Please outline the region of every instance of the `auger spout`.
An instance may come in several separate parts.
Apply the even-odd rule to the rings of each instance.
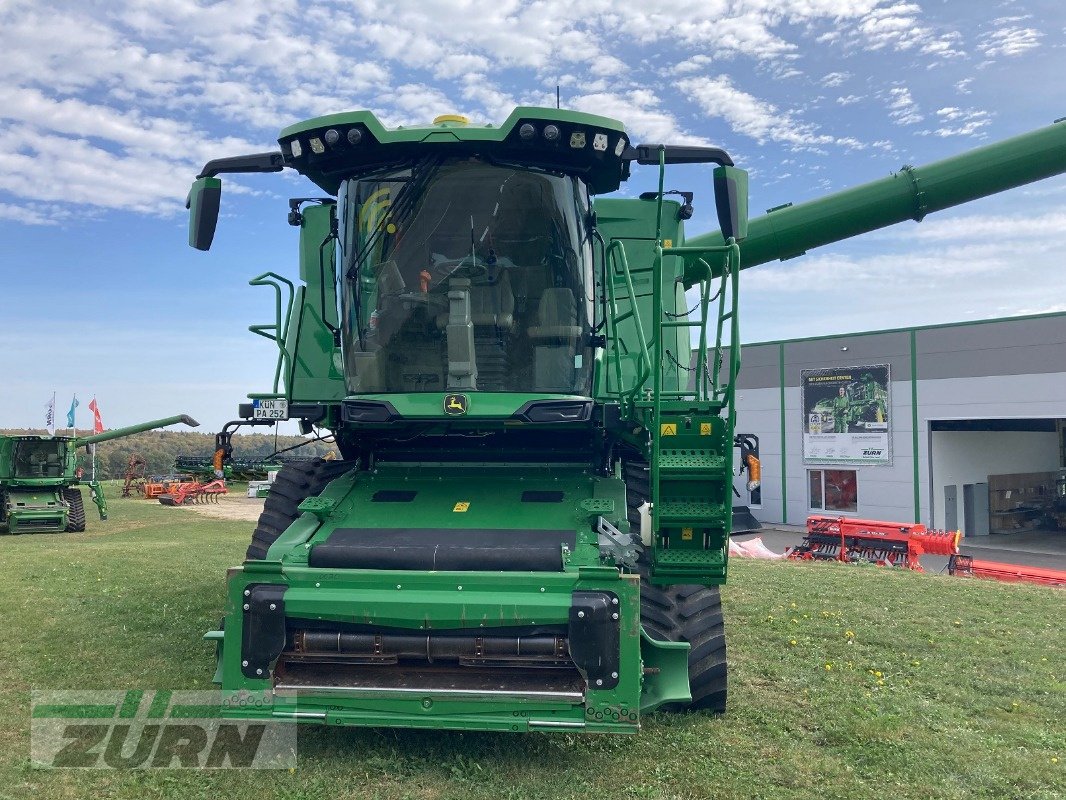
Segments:
[[[741,269],[748,268],[776,260],[796,257],[816,247],[843,240],[910,219],[920,221],[928,214],[1066,172],[1066,117],[1046,127],[935,162],[923,167],[906,166],[889,176],[804,203],[780,207],[749,221],[748,237],[741,242]],[[723,244],[721,233],[716,231],[686,240],[685,246],[714,246]]]

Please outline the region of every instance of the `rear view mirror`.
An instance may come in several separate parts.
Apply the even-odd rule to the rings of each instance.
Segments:
[[[748,176],[746,171],[732,166],[719,166],[714,169],[713,178],[717,215],[723,238],[727,239],[731,237],[739,241],[746,237],[748,222]]]
[[[199,250],[206,251],[210,249],[215,231],[220,207],[221,187],[221,180],[213,177],[206,177],[195,180],[188,195],[186,207],[190,210],[189,227],[189,245]]]

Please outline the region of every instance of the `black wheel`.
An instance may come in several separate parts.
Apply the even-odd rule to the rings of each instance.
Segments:
[[[62,496],[69,506],[68,513],[68,522],[65,530],[68,532],[83,532],[86,528],[86,515],[84,507],[83,496],[80,490],[76,488],[70,487],[62,490]]]
[[[248,560],[265,560],[268,549],[281,534],[300,514],[296,507],[306,498],[320,493],[328,483],[353,468],[351,462],[316,459],[315,461],[285,465],[278,473],[266,499],[264,507],[246,554]]]
[[[641,582],[641,623],[648,635],[659,640],[688,642],[691,646],[689,658],[689,675],[692,698],[691,705],[673,704],[662,708],[671,712],[689,709],[725,713],[727,697],[727,667],[724,619],[719,588],[696,585],[655,586],[648,581],[643,556],[640,566]],[[624,464],[628,518],[632,531],[640,532],[640,507],[650,496],[650,479],[647,463],[632,461]]]

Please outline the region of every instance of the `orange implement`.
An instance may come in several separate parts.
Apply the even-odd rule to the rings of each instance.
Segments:
[[[1066,587],[1066,571],[974,559],[968,556],[956,555],[949,560],[949,571],[951,575],[987,578],[1005,582],[1021,582],[1062,587]]]
[[[837,560],[850,563],[861,562],[873,563],[883,566],[899,566],[922,572],[919,560],[923,553],[951,556],[957,554],[961,531],[929,530],[922,524],[812,515],[807,519],[807,534],[802,543],[788,553],[788,558],[800,560]]]

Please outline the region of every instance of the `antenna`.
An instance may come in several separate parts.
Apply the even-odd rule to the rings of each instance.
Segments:
[[[561,108],[560,103],[560,86],[558,83],[556,89],[556,93],[557,109]]]

